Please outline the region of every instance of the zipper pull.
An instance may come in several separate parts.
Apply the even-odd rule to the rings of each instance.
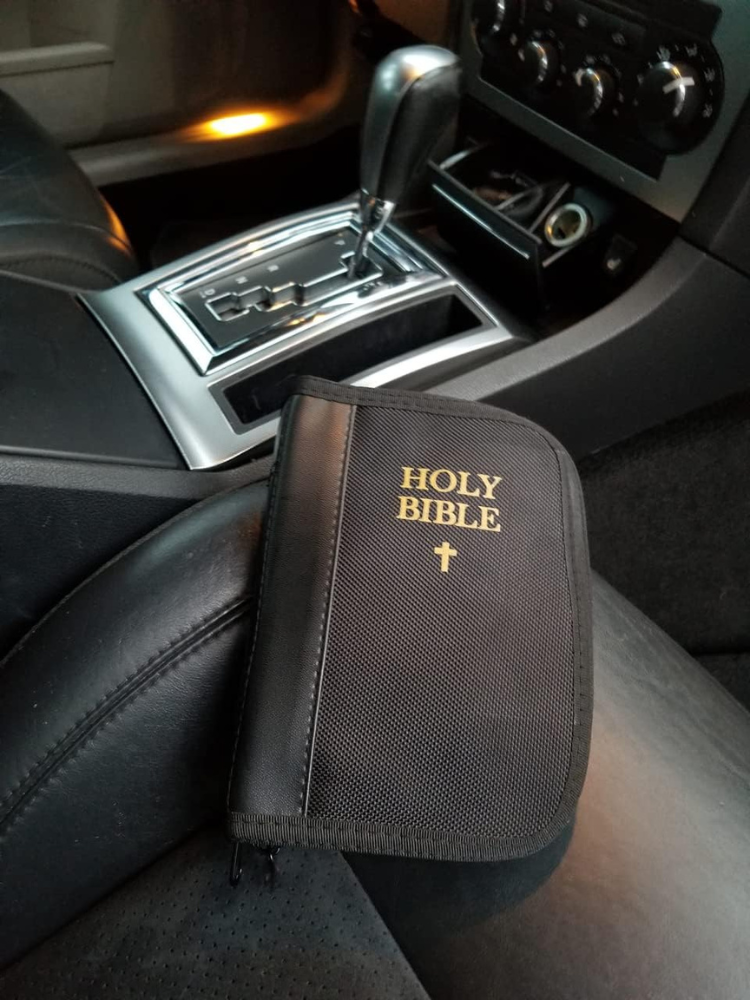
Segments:
[[[276,857],[280,849],[278,846],[272,847],[270,846],[265,849],[264,853],[266,860],[266,870],[264,878],[264,883],[272,889],[274,886],[278,871]]]
[[[242,858],[242,842],[236,841],[233,846],[232,851],[230,865],[229,883],[234,889],[238,886],[242,878],[243,871]]]

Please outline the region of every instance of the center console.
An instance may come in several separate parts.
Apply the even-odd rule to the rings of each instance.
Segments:
[[[526,343],[494,316],[491,301],[477,294],[434,249],[391,222],[395,210],[440,135],[455,116],[459,101],[459,63],[455,53],[429,45],[403,48],[384,59],[375,74],[363,133],[360,202],[337,205],[279,222],[107,292],[84,296],[86,306],[109,332],[165,422],[190,469],[214,468],[269,446],[276,432],[276,415],[298,374],[318,375],[368,386],[398,385],[424,389]]]
[[[308,373],[366,386],[398,385],[428,390],[441,384],[459,387],[475,371],[510,371],[500,360],[537,341],[522,357],[537,357],[550,333],[568,336],[592,315],[601,316],[601,338],[610,336],[630,298],[624,293],[644,275],[667,289],[654,265],[678,250],[676,231],[708,177],[750,88],[743,61],[749,20],[741,0],[726,0],[723,8],[698,0],[467,0],[462,7],[457,55],[430,45],[402,49],[385,59],[375,74],[363,132],[360,198],[271,224],[108,291],[83,296],[84,305],[109,334],[162,418],[189,469],[214,469],[267,451],[276,433],[277,413],[296,376]],[[396,212],[438,138],[457,115],[459,62],[465,94],[452,152],[430,165],[431,213],[416,224],[402,222]]]
[[[363,226],[355,203],[335,206],[283,221],[165,269],[106,292],[86,295],[85,304],[106,328],[162,416],[190,469],[212,468],[269,446],[276,432],[276,414],[298,374],[314,374],[367,386],[397,384],[422,389],[526,343],[494,316],[491,308],[444,264],[395,225],[373,235],[361,274],[347,276]]]
[[[750,43],[750,10],[745,0],[725,0],[721,6],[689,0],[465,0],[454,53],[426,47],[386,60],[375,77],[363,138],[362,190],[356,198],[266,225],[103,292],[81,294],[0,275],[0,339],[3,355],[0,403],[0,532],[4,549],[0,646],[5,648],[69,589],[130,542],[205,496],[267,477],[278,411],[297,375],[311,374],[367,386],[398,385],[501,406],[538,421],[579,458],[746,387],[750,346],[744,330],[750,307],[747,164],[750,153],[750,110],[738,116],[750,86],[744,58]],[[424,174],[422,167],[443,125],[452,136]],[[410,204],[405,188],[421,174],[426,184]],[[458,61],[465,93],[456,119]]]

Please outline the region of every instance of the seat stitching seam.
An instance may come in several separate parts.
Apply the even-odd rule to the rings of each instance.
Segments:
[[[50,747],[34,763],[24,775],[5,795],[0,802],[0,811],[17,796],[52,755],[111,698],[119,693],[135,679],[149,670],[162,658],[175,651],[178,647],[194,638],[201,630],[214,625],[219,619],[237,609],[249,599],[245,596],[239,600],[228,603],[217,611],[201,619],[187,630],[169,642],[107,692],[87,711]],[[5,816],[0,816],[0,825],[7,817],[7,812]]]
[[[44,227],[57,228],[61,230],[71,230],[94,234],[116,242],[122,250],[126,252],[131,261],[135,263],[134,249],[130,243],[102,224],[81,222],[72,219],[58,218],[31,218],[21,217],[3,227],[4,232],[14,229],[27,231],[29,227]]]
[[[146,684],[137,689],[117,706],[114,711],[107,715],[65,756],[60,765],[46,774],[35,787],[22,805],[17,808],[15,815],[8,814],[3,822],[5,828],[0,835],[0,844],[6,840],[11,831],[36,800],[53,777],[58,777],[68,764],[75,760],[82,751],[91,746],[98,736],[114,721],[118,718],[142,696],[160,683],[170,673],[177,669],[198,650],[218,637],[246,614],[241,608],[246,602],[239,602],[234,608],[232,617],[222,622],[212,631],[202,637],[198,642],[186,649],[178,656],[165,662]]]
[[[49,261],[69,263],[105,276],[118,283],[122,280],[120,276],[106,267],[83,260],[72,255],[53,254],[30,255],[23,257],[17,257],[10,260],[0,260],[0,269],[12,271],[18,267],[29,263]]]
[[[153,540],[170,532],[175,525],[181,524],[220,498],[234,497],[247,487],[229,488],[229,490],[203,498],[189,505],[171,518],[155,527],[109,559],[79,583],[45,613],[15,644],[0,661],[0,676],[13,660],[25,650],[29,643],[46,624],[50,620],[64,608],[68,607],[89,585],[105,576],[110,569],[123,565],[131,555],[137,554]],[[260,517],[254,514],[253,519],[254,526],[258,524]],[[260,484],[250,484],[253,489]]]

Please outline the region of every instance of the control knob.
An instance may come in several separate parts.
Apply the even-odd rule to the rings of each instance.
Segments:
[[[527,85],[541,90],[550,87],[555,81],[558,75],[560,63],[559,51],[554,43],[548,40],[539,40],[531,39],[518,49],[517,56],[520,63],[520,73],[522,81]]]
[[[591,119],[608,110],[615,100],[617,89],[617,83],[611,70],[602,66],[586,66],[577,70],[573,77],[575,88],[574,92],[576,108],[580,117]]]
[[[663,61],[650,68],[641,84],[637,98],[637,111],[642,130],[648,135],[656,131],[679,134],[687,130],[701,110],[704,102],[704,88],[701,74],[687,63]]]
[[[495,54],[493,50],[496,44],[507,37],[518,23],[520,10],[520,0],[475,0],[472,10],[472,19],[477,42],[485,53],[491,55]]]

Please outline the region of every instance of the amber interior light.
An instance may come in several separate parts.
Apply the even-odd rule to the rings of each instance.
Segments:
[[[178,134],[183,141],[202,143],[216,141],[233,140],[295,125],[301,122],[315,120],[328,112],[338,100],[338,91],[331,93],[331,88],[322,88],[312,92],[297,102],[281,103],[259,109],[238,109],[232,113],[197,122],[180,130]]]
[[[209,120],[204,124],[208,134],[218,138],[231,138],[265,130],[273,127],[275,123],[275,116],[265,112],[255,112],[251,113],[239,114]]]

